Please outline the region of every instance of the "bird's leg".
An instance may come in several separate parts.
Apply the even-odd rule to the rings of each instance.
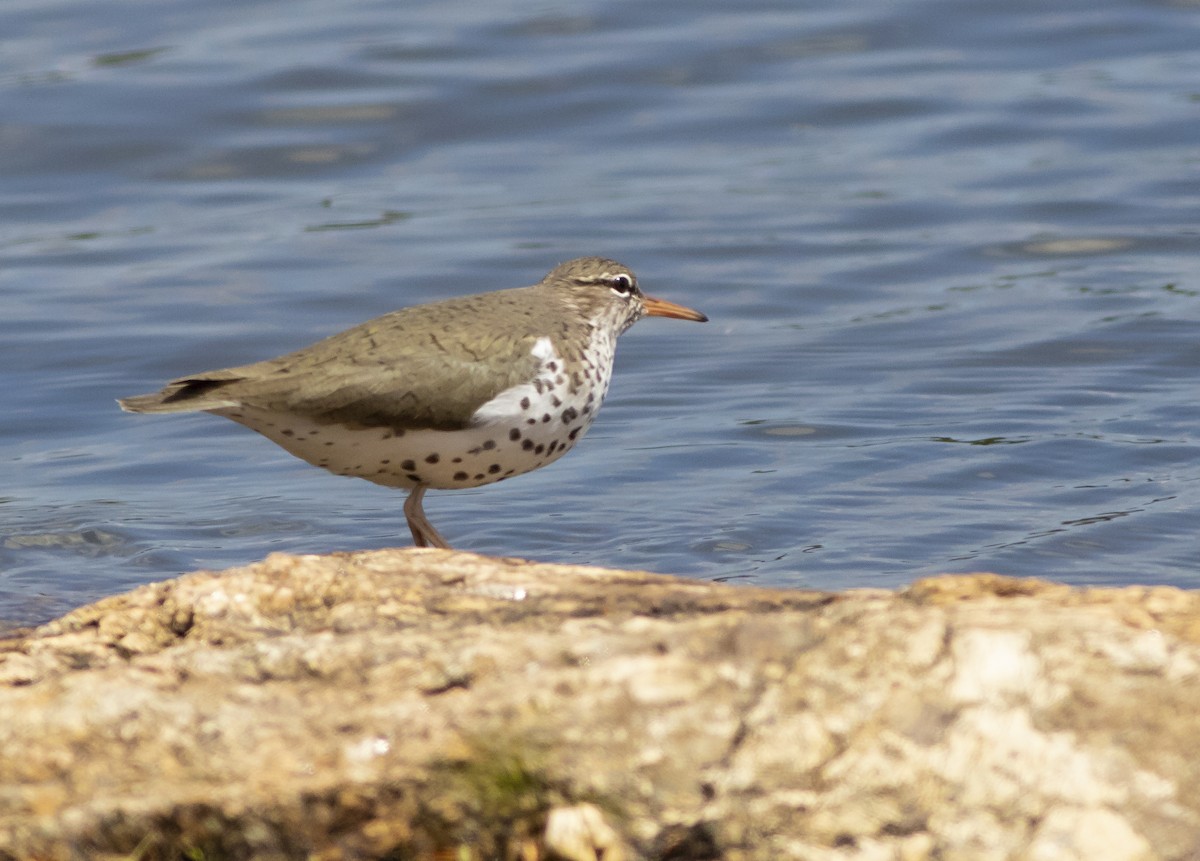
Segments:
[[[430,546],[443,549],[452,549],[450,545],[431,524],[423,511],[422,501],[427,485],[419,484],[411,491],[404,505],[404,512],[416,547]]]

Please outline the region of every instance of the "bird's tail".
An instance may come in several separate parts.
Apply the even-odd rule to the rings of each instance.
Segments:
[[[227,379],[184,378],[172,381],[159,392],[117,399],[122,410],[135,413],[168,413],[206,411],[236,406],[238,402],[222,396],[220,390],[235,380]]]

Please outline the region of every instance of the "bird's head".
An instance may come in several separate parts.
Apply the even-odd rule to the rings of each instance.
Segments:
[[[705,315],[689,308],[644,294],[639,287],[636,276],[629,268],[613,260],[597,257],[582,257],[560,264],[544,278],[541,285],[553,289],[569,303],[580,311],[595,325],[610,326],[619,334],[644,316],[660,316],[702,322],[708,321]]]

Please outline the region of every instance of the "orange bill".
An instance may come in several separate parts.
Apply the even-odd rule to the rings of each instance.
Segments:
[[[642,299],[647,315],[674,318],[702,322],[707,322],[707,316],[700,312],[668,301],[644,295]]]

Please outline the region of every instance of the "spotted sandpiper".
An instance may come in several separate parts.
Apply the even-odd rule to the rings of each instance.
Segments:
[[[234,420],[263,435],[301,459],[332,472],[411,490],[403,509],[416,546],[450,547],[422,511],[425,490],[478,487],[534,470],[562,457],[590,427],[608,389],[617,337],[644,315],[707,321],[701,312],[642,294],[634,274],[620,262],[586,256],[559,265],[536,285],[468,296],[397,310],[334,335],[303,349],[262,362],[173,379],[159,392],[119,400],[122,409],[137,413],[208,412]]]

